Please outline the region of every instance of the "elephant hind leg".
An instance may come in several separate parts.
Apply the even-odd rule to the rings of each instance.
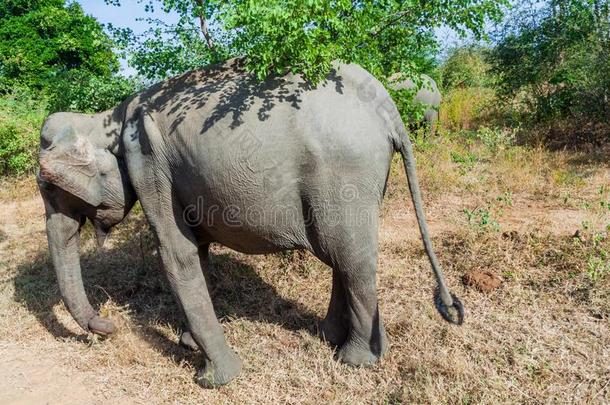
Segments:
[[[359,260],[351,260],[343,265],[340,269],[346,292],[347,312],[349,323],[349,331],[345,342],[337,353],[337,358],[344,363],[357,366],[374,364],[388,351],[388,341],[379,311],[376,287],[376,258],[364,257]]]
[[[333,269],[332,288],[331,297],[326,317],[319,322],[319,333],[321,338],[333,346],[340,346],[344,344],[347,339],[349,328],[349,322],[347,312],[347,299],[340,273]]]
[[[366,365],[375,363],[388,350],[388,341],[379,312],[376,287],[377,249],[377,216],[371,215],[368,221],[356,221],[352,218],[344,218],[343,222],[334,228],[332,234],[325,238],[319,238],[325,249],[326,254],[323,261],[333,267],[333,290],[327,316],[321,323],[320,332],[326,340],[341,346],[336,355],[340,361],[352,365]]]

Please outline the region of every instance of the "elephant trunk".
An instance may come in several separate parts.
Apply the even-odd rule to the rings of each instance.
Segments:
[[[46,224],[49,247],[58,282],[61,295],[66,306],[75,320],[84,330],[103,335],[112,334],[116,329],[112,322],[99,316],[97,312],[92,307],[85,293],[82,279],[79,252],[80,226],[80,219],[56,210],[45,198],[46,214]]]

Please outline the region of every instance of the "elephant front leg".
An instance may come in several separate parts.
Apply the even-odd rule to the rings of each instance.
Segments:
[[[336,270],[333,270],[332,287],[331,297],[326,317],[319,322],[319,329],[320,337],[334,346],[341,346],[347,339],[349,329],[349,325],[347,317],[347,299],[340,273]]]
[[[205,368],[199,372],[197,379],[202,386],[209,388],[226,384],[239,374],[241,367],[241,361],[231,348],[227,344],[221,326],[216,317],[203,275],[198,267],[191,264],[191,266],[167,270],[169,282],[177,298],[184,310],[191,335],[193,340],[201,349],[205,357]]]
[[[210,279],[209,275],[210,270],[209,265],[209,244],[199,245],[199,256],[200,264],[203,273],[209,290],[210,288]],[[192,335],[188,329],[182,333],[179,341],[180,345],[187,349],[195,352],[199,351],[199,347],[197,343],[192,336]],[[185,315],[184,310],[182,310],[183,315]]]
[[[201,265],[206,261],[200,259],[199,250],[192,233],[188,227],[183,221],[178,207],[174,207],[172,213],[158,216],[149,213],[149,219],[159,239],[161,257],[168,280],[181,308],[184,312],[192,340],[189,342],[192,347],[194,342],[202,351],[205,358],[205,367],[198,373],[197,382],[206,388],[210,388],[226,384],[238,375],[241,369],[241,361],[234,351],[227,345],[221,326],[216,317]]]

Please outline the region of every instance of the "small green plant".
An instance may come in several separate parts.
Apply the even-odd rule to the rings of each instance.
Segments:
[[[498,221],[494,219],[490,211],[489,207],[485,208],[477,208],[473,210],[465,209],[463,211],[467,219],[469,224],[473,227],[481,231],[486,231],[490,230],[496,232],[500,230],[500,226]]]
[[[506,191],[501,195],[496,198],[497,201],[507,207],[512,207],[513,205],[513,195],[511,191]]]
[[[555,183],[561,186],[577,186],[585,184],[584,175],[573,170],[557,170],[552,173]]]
[[[607,186],[601,185],[598,193],[600,197],[600,202],[599,200],[600,207],[602,210],[606,210],[610,211],[610,190]]]
[[[607,252],[603,251],[604,255],[600,256],[593,255],[589,257],[587,265],[587,272],[592,281],[597,281],[607,273],[610,272],[610,259],[608,256]]]
[[[485,146],[491,153],[495,155],[501,150],[506,149],[514,144],[515,138],[515,129],[497,128],[490,128],[483,126],[477,130],[475,135]]]
[[[592,238],[592,249],[588,256],[587,265],[587,272],[591,280],[595,282],[599,280],[610,272],[610,252],[604,246],[607,236],[598,232]]]
[[[582,249],[583,257],[586,258],[586,273],[592,282],[597,282],[610,273],[610,249],[609,240],[610,224],[606,227],[606,232],[602,232],[590,233],[591,224],[586,221],[582,223],[583,232],[579,236],[574,238],[574,244]],[[586,233],[587,237],[581,235]]]
[[[456,151],[451,151],[451,157],[452,161],[460,166],[460,171],[462,175],[471,170],[472,170],[479,160],[478,156],[471,152],[467,151],[463,153]]]

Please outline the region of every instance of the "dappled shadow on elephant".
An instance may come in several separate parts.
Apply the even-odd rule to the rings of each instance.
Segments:
[[[185,330],[185,322],[161,270],[152,234],[147,230],[132,233],[128,236],[119,237],[112,248],[101,250],[84,249],[81,258],[84,284],[91,303],[96,308],[110,299],[120,307],[129,309],[130,317],[137,327],[132,330],[150,344],[178,362],[194,360],[193,354],[180,347],[157,330],[154,325],[168,325],[175,330]],[[242,262],[230,254],[210,255],[211,268],[207,277],[211,282],[210,290],[218,318],[226,322],[241,318],[278,324],[290,330],[304,330],[312,334],[316,332],[317,315],[299,304],[280,296],[274,287],[265,282],[250,265]],[[14,283],[16,301],[22,303],[52,335],[58,338],[75,338],[74,333],[65,327],[51,309],[62,300],[49,256],[45,249],[32,261],[19,267]],[[147,228],[140,220],[130,221],[129,228]],[[86,229],[83,236],[83,245],[92,243],[92,237]],[[84,332],[76,337],[84,342],[87,338]]]
[[[161,111],[171,114],[174,118],[168,129],[169,136],[186,120],[190,110],[203,110],[211,105],[208,115],[202,121],[201,134],[205,133],[221,120],[228,120],[230,129],[235,129],[244,123],[243,115],[252,109],[260,122],[266,121],[275,107],[284,104],[296,110],[300,109],[303,94],[314,89],[311,84],[301,79],[295,88],[291,80],[283,75],[271,75],[264,81],[259,80],[252,74],[248,74],[243,59],[238,58],[227,62],[191,71],[156,84],[137,95],[141,100],[145,100],[148,112]],[[335,69],[331,70],[321,85],[333,87],[336,92],[342,94],[344,86],[343,79]]]

